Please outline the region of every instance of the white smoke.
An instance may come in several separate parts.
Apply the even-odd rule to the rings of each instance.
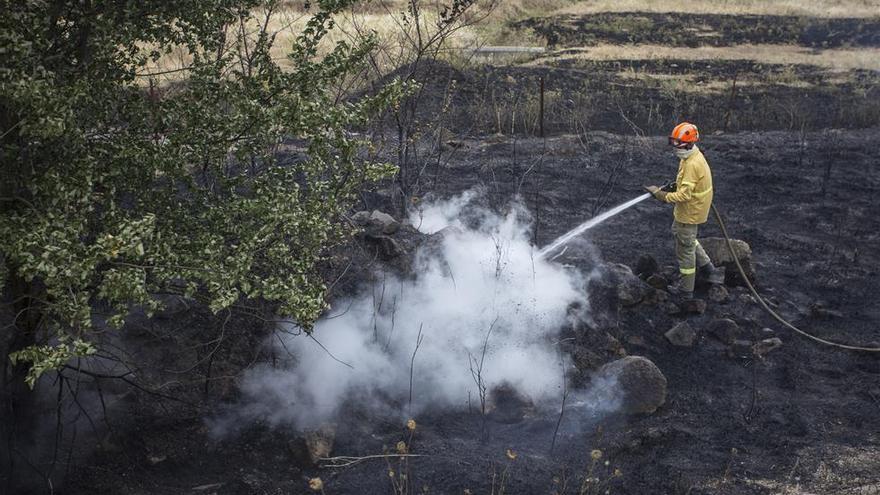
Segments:
[[[347,401],[378,408],[392,414],[415,414],[427,407],[468,408],[469,402],[479,408],[480,391],[474,376],[480,369],[481,383],[487,390],[502,384],[510,385],[539,404],[546,400],[557,408],[562,391],[562,371],[557,334],[566,322],[569,305],[586,299],[584,279],[578,271],[537,259],[537,249],[528,241],[528,213],[521,207],[513,204],[505,215],[497,215],[472,203],[479,193],[469,192],[455,198],[423,207],[409,219],[424,232],[431,233],[453,225],[442,233],[442,241],[420,251],[416,258],[415,277],[404,279],[380,273],[374,286],[355,298],[335,302],[328,316],[315,326],[314,340],[302,334],[277,333],[277,353],[292,356],[284,366],[263,366],[250,371],[241,384],[243,408],[237,413],[247,418],[307,428],[332,418]]]

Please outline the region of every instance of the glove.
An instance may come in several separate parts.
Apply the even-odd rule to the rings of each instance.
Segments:
[[[667,193],[656,186],[645,186],[645,190],[652,194],[655,198],[661,201],[665,202],[665,197]]]

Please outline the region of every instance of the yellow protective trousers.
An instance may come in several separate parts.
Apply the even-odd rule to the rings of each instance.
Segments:
[[[675,247],[675,251],[678,262],[681,275],[681,288],[686,291],[692,292],[694,288],[697,266],[701,267],[711,262],[705,251],[699,243],[697,239],[698,225],[694,224],[687,224],[676,221],[672,223],[672,229]]]

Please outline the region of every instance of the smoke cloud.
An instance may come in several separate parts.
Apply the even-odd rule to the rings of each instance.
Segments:
[[[500,215],[474,204],[480,193],[471,191],[455,198],[426,205],[410,215],[410,222],[424,233],[440,232],[442,240],[424,248],[416,255],[415,276],[404,279],[383,272],[372,287],[350,300],[335,301],[329,315],[318,323],[313,334],[316,340],[283,332],[276,334],[277,354],[290,357],[283,365],[255,367],[241,382],[242,403],[237,413],[238,419],[262,420],[272,424],[308,428],[333,418],[347,403],[400,415],[416,415],[427,407],[468,408],[469,402],[478,409],[480,392],[475,374],[487,391],[505,383],[540,404],[545,401],[558,408],[563,385],[561,356],[557,348],[558,332],[566,322],[569,305],[586,299],[584,277],[578,271],[536,258],[538,249],[529,243],[529,212],[515,203]],[[603,407],[596,398],[582,398],[577,401],[594,409]],[[223,429],[223,421],[215,423],[215,429]]]

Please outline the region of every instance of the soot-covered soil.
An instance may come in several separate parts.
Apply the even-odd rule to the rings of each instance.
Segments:
[[[847,46],[880,46],[880,23],[875,19],[847,18],[816,18],[789,16],[627,12],[533,18],[515,22],[513,28],[530,28],[550,45],[594,45],[601,42],[620,43],[645,43],[672,46],[728,46],[736,44],[793,44],[810,47],[823,48]]]
[[[445,127],[450,135],[462,138],[497,134],[539,135],[539,110],[541,79],[544,83],[544,130],[547,135],[577,132],[584,129],[631,133],[634,125],[646,134],[661,134],[682,115],[701,123],[701,129],[710,131],[767,130],[811,130],[823,128],[862,128],[880,126],[880,73],[867,70],[833,71],[818,66],[770,64],[746,60],[626,60],[598,61],[577,57],[578,49],[565,49],[516,66],[479,66],[461,69],[441,62],[423,62],[416,74],[427,82],[416,106],[424,121],[422,128]]]
[[[578,493],[587,477],[589,493],[802,493],[878,493],[880,486],[880,356],[854,353],[821,346],[791,334],[764,315],[741,288],[731,288],[728,303],[709,303],[705,315],[671,315],[648,301],[630,307],[602,306],[602,329],[578,328],[567,332],[606,332],[620,345],[615,354],[643,355],[654,361],[668,379],[667,403],[651,416],[593,416],[569,407],[552,453],[550,447],[557,420],[556,413],[482,417],[474,410],[437,410],[421,416],[412,439],[402,420],[368,416],[354,409],[339,420],[333,454],[357,456],[393,451],[398,440],[408,441],[409,452],[425,457],[368,461],[340,469],[310,467],[289,450],[293,432],[246,425],[243,434],[220,441],[211,440],[202,419],[212,408],[186,417],[163,411],[145,397],[130,410],[124,450],[101,449],[74,469],[65,493],[309,493],[308,478],[321,476],[326,494],[394,493],[389,471],[408,474],[410,493],[501,493],[550,493]],[[877,129],[800,133],[777,132],[706,135],[703,145],[714,172],[717,204],[734,236],[751,243],[759,287],[785,316],[804,328],[828,339],[864,344],[880,342],[880,301],[874,289],[880,282],[879,134]],[[676,162],[660,137],[642,138],[597,132],[549,139],[466,140],[448,151],[448,159],[430,171],[432,194],[445,198],[476,186],[484,187],[488,202],[500,209],[517,196],[533,211],[536,245],[544,245],[597,211],[639,195],[641,186],[674,176]],[[663,265],[673,264],[669,207],[646,201],[587,233],[603,261],[635,265],[641,254],[652,254]],[[762,358],[732,351],[705,331],[710,320],[725,317],[737,322],[746,341],[776,335],[785,343]],[[695,346],[674,348],[662,334],[685,318],[699,332]],[[559,261],[587,267],[595,255],[573,248]],[[700,235],[718,236],[718,227],[711,219]],[[376,196],[369,208],[387,206]],[[593,449],[601,450],[601,460],[590,460]]]

